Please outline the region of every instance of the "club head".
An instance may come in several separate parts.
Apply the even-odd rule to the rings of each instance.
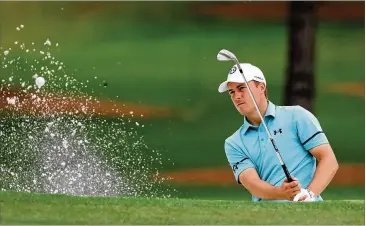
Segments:
[[[226,61],[235,60],[236,58],[236,56],[231,52],[225,49],[222,49],[222,51],[221,49],[217,55],[217,60],[222,61]]]

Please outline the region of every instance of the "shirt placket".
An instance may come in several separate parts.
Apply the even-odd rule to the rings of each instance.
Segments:
[[[258,136],[261,150],[265,150],[267,142],[268,137],[266,132],[263,123],[261,123],[258,129]],[[268,127],[268,124],[267,125]]]

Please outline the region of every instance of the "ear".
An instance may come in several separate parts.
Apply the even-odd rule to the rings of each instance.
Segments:
[[[262,93],[264,93],[266,89],[266,85],[264,83],[260,83],[260,88]]]

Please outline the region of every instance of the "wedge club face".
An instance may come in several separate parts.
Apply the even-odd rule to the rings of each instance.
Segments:
[[[217,55],[217,60],[222,61],[227,61],[234,60],[234,61],[236,60],[236,56],[232,53],[229,51],[225,49],[222,49]]]

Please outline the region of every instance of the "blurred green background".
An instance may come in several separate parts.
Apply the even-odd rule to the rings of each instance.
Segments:
[[[284,81],[287,64],[288,32],[284,16],[271,18],[251,17],[228,17],[224,15],[204,14],[199,9],[210,7],[214,3],[184,2],[0,2],[0,43],[3,50],[12,47],[16,53],[15,41],[29,45],[34,41],[36,48],[43,48],[46,38],[52,42],[50,53],[66,65],[66,69],[78,80],[89,80],[89,84],[85,91],[101,98],[109,98],[117,101],[171,108],[181,113],[163,118],[140,118],[141,123],[146,126],[138,131],[144,135],[147,145],[153,148],[163,150],[165,161],[163,169],[167,171],[194,168],[228,167],[223,145],[225,138],[232,134],[241,124],[243,119],[236,111],[227,95],[217,93],[218,86],[226,77],[232,63],[219,63],[216,59],[216,55],[219,50],[225,48],[233,51],[241,61],[251,63],[261,68],[267,79],[270,100],[279,105],[283,104]],[[364,95],[355,95],[349,92],[337,92],[332,85],[339,84],[349,87],[349,83],[358,84],[364,91],[364,20],[320,19],[316,33],[315,67],[316,83],[316,97],[314,113],[318,118],[332,145],[337,157],[341,163],[364,163],[365,114]],[[202,187],[197,186],[177,185],[177,189],[187,197],[233,198],[248,195],[234,180],[232,186]],[[343,197],[364,197],[363,187],[357,187]],[[7,69],[1,68],[0,77],[5,79],[9,77]],[[25,28],[20,31],[14,29],[23,23]],[[31,79],[31,75],[24,73],[25,79]],[[227,6],[235,3],[220,3]],[[108,86],[104,87],[103,82],[107,82]],[[257,4],[244,2],[239,4]]]

